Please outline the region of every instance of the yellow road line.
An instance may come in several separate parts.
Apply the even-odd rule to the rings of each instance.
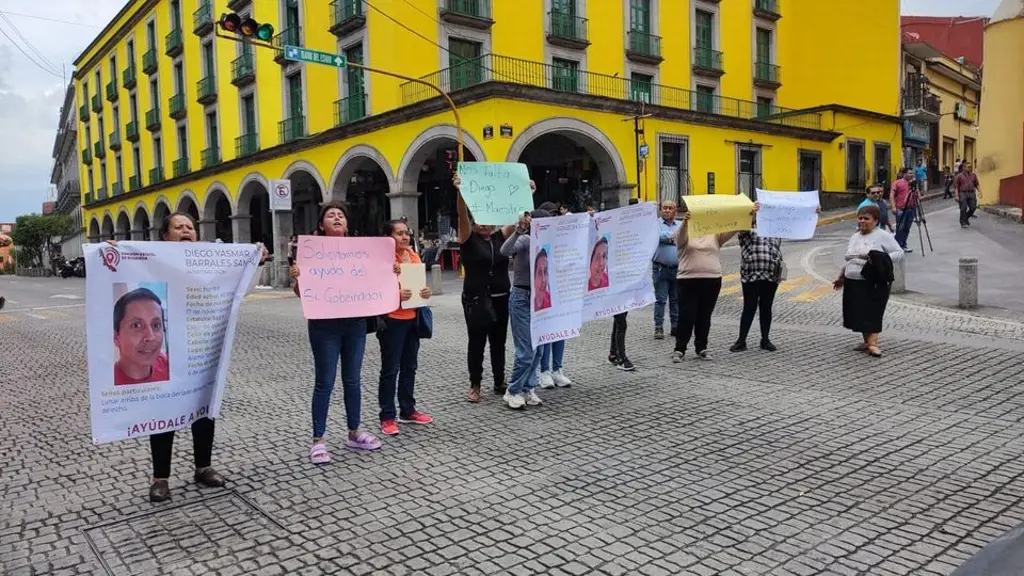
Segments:
[[[814,302],[830,294],[834,291],[832,286],[827,284],[819,284],[813,288],[797,295],[790,299],[791,302]]]
[[[17,319],[10,315],[4,314],[0,314],[0,324],[4,323],[8,323],[17,321]]]
[[[729,283],[734,282],[740,279],[740,274],[736,273],[725,275],[722,278],[723,285]]]
[[[813,276],[807,275],[803,275],[786,281],[780,284],[776,293],[786,293],[804,285],[814,280]]]
[[[738,293],[741,289],[741,285],[737,284],[735,285],[727,286],[722,288],[719,295],[729,295]]]
[[[52,319],[59,318],[67,316],[60,312],[48,311],[40,311],[37,315],[43,319]]]

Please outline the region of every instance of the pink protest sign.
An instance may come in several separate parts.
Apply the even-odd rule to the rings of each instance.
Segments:
[[[324,319],[366,317],[390,313],[399,308],[400,298],[398,276],[394,273],[395,241],[389,237],[357,238],[317,236],[299,236],[296,259],[300,272],[299,291],[304,317],[308,319]]]

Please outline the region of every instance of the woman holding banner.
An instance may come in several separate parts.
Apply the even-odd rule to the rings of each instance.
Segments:
[[[223,487],[226,479],[211,467],[212,451],[215,427],[213,419],[205,417],[195,420],[191,425],[195,468],[194,479],[198,484],[208,487]],[[150,435],[150,441],[153,475],[149,496],[151,502],[162,502],[171,499],[168,481],[170,475],[171,461],[175,431]],[[162,241],[177,242],[194,242],[198,240],[195,223],[190,215],[186,213],[176,212],[169,215],[160,225],[158,238]],[[124,312],[130,302],[125,299],[120,316],[115,305],[115,322],[120,323],[126,316]],[[270,258],[266,248],[259,244],[261,251],[260,267]],[[139,291],[135,291],[134,300],[145,300],[148,296]],[[117,241],[107,240],[108,245],[117,246]],[[251,291],[259,274],[255,274]],[[120,327],[115,325],[115,333],[119,332]]]
[[[361,419],[361,371],[365,351],[367,328],[367,318],[308,319],[308,334],[314,361],[315,380],[312,401],[313,442],[310,451],[310,459],[313,464],[327,464],[331,459],[324,440],[330,400],[337,377],[339,359],[341,364],[344,399],[348,432],[346,442],[348,448],[359,451],[373,451],[382,448],[380,440],[367,432],[359,430]],[[348,236],[348,214],[343,205],[336,203],[325,203],[321,208],[315,235],[342,237]],[[300,295],[300,275],[298,266],[294,263],[290,267],[290,275],[295,281],[293,288],[296,296]]]
[[[380,344],[381,364],[378,391],[380,407],[380,424],[383,435],[397,435],[399,431],[398,422],[425,425],[434,421],[432,417],[417,410],[414,391],[420,341],[416,309],[404,309],[400,307],[386,316],[383,328],[376,333]],[[384,232],[395,240],[396,249],[395,260],[396,267],[406,263],[423,264],[410,241],[410,232],[405,219],[387,221]],[[400,286],[400,297],[403,302],[412,299],[412,290]],[[420,298],[429,299],[431,295],[431,288],[424,286],[419,291]],[[396,389],[399,407],[397,414],[395,405]]]

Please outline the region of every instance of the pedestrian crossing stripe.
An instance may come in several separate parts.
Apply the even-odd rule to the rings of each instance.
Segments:
[[[830,294],[834,291],[833,287],[829,284],[819,284],[813,288],[797,295],[790,299],[791,302],[805,303],[808,302],[814,302]]]
[[[776,293],[783,294],[794,292],[798,292],[788,300],[791,302],[804,303],[814,303],[832,292],[832,286],[828,284],[820,284],[812,275],[801,275],[780,283]],[[724,296],[737,295],[737,299],[742,300],[740,274],[729,274],[722,277],[723,286],[720,291],[720,297]]]

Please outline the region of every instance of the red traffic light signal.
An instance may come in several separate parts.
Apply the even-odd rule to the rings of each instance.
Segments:
[[[265,23],[261,24],[251,17],[242,18],[237,13],[227,13],[222,15],[218,23],[221,29],[227,32],[238,34],[245,37],[267,42],[272,40],[274,33],[272,25]]]

